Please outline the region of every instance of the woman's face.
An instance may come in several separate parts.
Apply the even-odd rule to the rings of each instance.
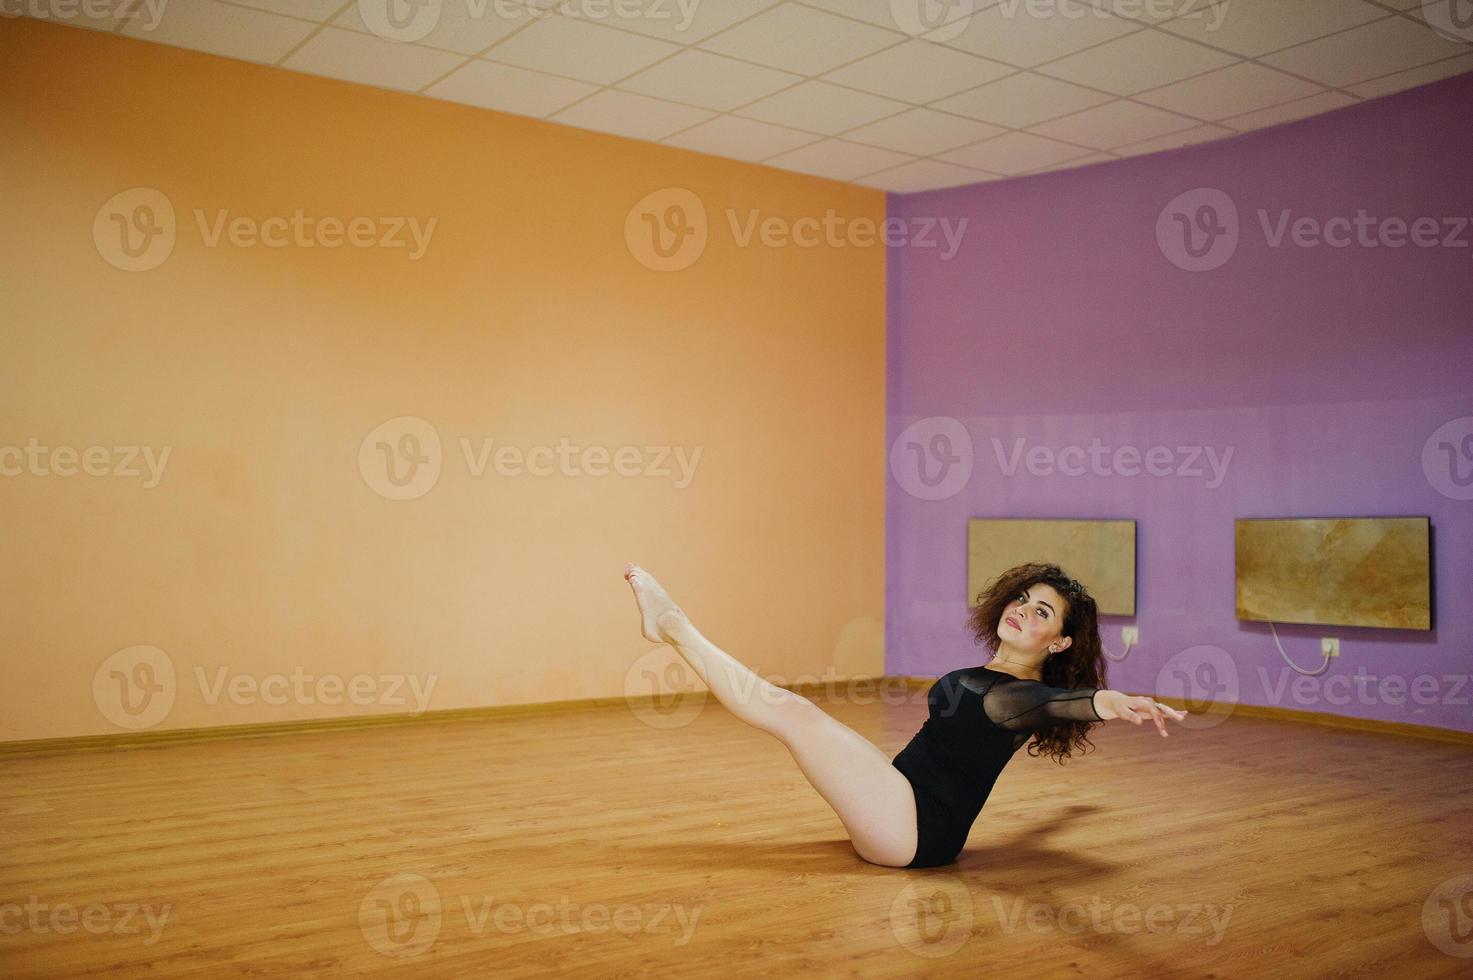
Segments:
[[[1006,606],[997,628],[999,638],[1012,646],[1027,650],[1042,650],[1061,635],[1063,616],[1067,613],[1067,604],[1054,588],[1044,583],[1037,583],[1022,589]]]

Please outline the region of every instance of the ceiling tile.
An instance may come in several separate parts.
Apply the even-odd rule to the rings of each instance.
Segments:
[[[1089,0],[1092,6],[1109,12],[1120,17],[1137,21],[1144,25],[1155,24],[1179,15],[1182,10],[1191,0]],[[1236,0],[1219,0],[1224,3],[1236,2]]]
[[[1038,68],[1041,73],[1122,95],[1128,95],[1232,64],[1238,58],[1153,30],[1142,30]]]
[[[329,21],[343,6],[342,0],[233,0],[235,5],[255,8],[265,11],[321,23]],[[147,7],[145,3],[138,5],[142,8]]]
[[[1315,94],[1325,90],[1320,86],[1257,64],[1244,62],[1232,66],[1135,95],[1135,99],[1145,103],[1207,120],[1211,120],[1244,113]]]
[[[915,103],[926,103],[1005,76],[1015,72],[1011,67],[927,41],[913,39],[827,73],[825,80],[869,92]]]
[[[1190,0],[1183,6],[1185,14],[1160,25],[1162,30],[1246,56],[1255,57],[1389,16],[1387,10],[1359,0],[1198,0]]]
[[[1051,0],[1042,4],[1035,0],[1009,0],[973,13],[964,31],[944,43],[970,53],[1019,67],[1031,67],[1142,29],[1142,24],[1109,13],[1079,0]],[[1048,14],[1034,17],[1030,11]],[[949,34],[955,27],[943,29]]]
[[[500,111],[536,117],[545,117],[598,90],[596,85],[548,75],[478,59],[474,59],[424,91],[429,96]]]
[[[1205,124],[1200,126],[1159,137],[1118,147],[1113,150],[1118,156],[1132,156],[1174,149],[1234,135],[1235,131],[1226,127],[1214,124]]]
[[[737,115],[827,135],[834,135],[857,126],[866,124],[908,108],[904,103],[818,81],[807,81],[738,110]]]
[[[969,7],[983,6],[996,0],[976,0],[943,4],[928,4],[926,0],[843,0],[801,0],[805,5],[818,8],[911,36],[923,36],[929,27],[939,27],[967,17],[970,12]]]
[[[1121,100],[1033,126],[1029,131],[1041,135],[1102,150],[1108,150],[1125,144],[1190,128],[1198,124],[1196,120],[1153,107]]]
[[[310,39],[280,65],[285,68],[403,91],[418,91],[464,62],[460,55],[410,44],[390,42],[373,35],[327,27]]]
[[[1431,28],[1443,36],[1456,41],[1473,41],[1473,21],[1468,16],[1465,0],[1459,0],[1461,16],[1455,20],[1451,15],[1452,7],[1448,0],[1427,0],[1426,4],[1419,2],[1403,11],[1406,15]]]
[[[448,0],[421,25],[411,20],[412,28],[406,28],[407,34],[385,29],[388,19],[374,20],[380,31],[372,30],[362,18],[363,6],[356,2],[349,3],[333,21],[334,26],[363,33],[374,34],[395,42],[405,39],[424,46],[457,52],[468,56],[479,54],[492,44],[531,22],[535,18],[519,4],[498,3],[494,0],[485,0],[486,7],[475,6],[468,0]],[[275,0],[284,5],[296,0]],[[381,6],[379,10],[382,17],[386,10]]]
[[[687,49],[619,83],[618,88],[726,112],[804,80],[801,76],[729,58],[709,52]]]
[[[845,139],[924,156],[951,149],[1000,134],[1006,130],[1000,127],[924,108],[917,108],[843,133]]]
[[[1025,176],[1045,173],[1049,173],[1075,169],[1079,167],[1118,160],[1120,157],[1108,152],[1098,152],[1087,156],[1053,164],[1025,172]]]
[[[94,20],[83,9],[65,23],[282,67],[704,152],[903,191],[1060,170],[1218,139],[1473,71],[1473,38],[1446,38],[1422,20],[1421,0],[433,0],[195,0],[171,4],[158,25],[114,13]],[[384,24],[370,31],[391,1],[417,13],[413,37]],[[951,25],[927,32],[923,22],[951,17]]]
[[[658,140],[712,117],[711,112],[640,95],[612,90],[604,90],[550,117],[555,121],[583,128],[648,140]]]
[[[915,159],[909,155],[834,139],[828,139],[775,156],[763,162],[769,165],[839,180],[848,180]]]
[[[1467,72],[1473,71],[1473,53],[1437,62],[1417,68],[1349,86],[1347,90],[1365,98],[1375,98]]]
[[[670,136],[663,142],[674,146],[740,160],[757,161],[818,141],[821,137],[797,130],[730,115],[723,115]]]
[[[1003,126],[1021,128],[1052,118],[1111,101],[1114,96],[1029,72],[1022,72],[934,103],[932,107]]]
[[[1027,170],[1075,159],[1090,153],[1088,149],[1063,143],[1030,133],[1011,132],[1000,136],[938,155],[944,161],[1006,175],[1020,174]]]
[[[1325,92],[1318,95],[1253,112],[1218,120],[1222,124],[1241,131],[1251,130],[1298,119],[1354,104],[1358,101],[1355,97],[1338,92]]]
[[[556,16],[540,19],[495,45],[483,56],[490,60],[600,84],[612,83],[680,50],[676,45],[585,21]]]
[[[317,28],[308,22],[209,0],[196,0],[188,5],[168,5],[157,19],[146,14],[136,19],[124,19],[122,33],[127,36],[262,64],[275,64]]]
[[[694,0],[582,0],[590,12],[608,10],[610,15],[598,17],[597,22],[683,45],[693,44],[776,5],[780,0],[721,0],[714,2]],[[576,5],[568,9],[577,10]]]
[[[1324,39],[1297,46],[1262,58],[1263,62],[1301,75],[1330,86],[1340,87],[1459,55],[1468,52],[1467,45],[1447,40],[1425,26],[1401,16],[1393,16]]]
[[[769,66],[808,75],[819,74],[904,40],[905,35],[794,4],[788,3],[764,12],[701,43],[700,47]]]
[[[917,160],[856,179],[856,183],[898,193],[907,193],[973,184],[999,179],[999,175],[987,173],[935,160]]]
[[[63,16],[62,9],[46,9],[44,5],[25,5],[14,0],[9,0],[9,6],[0,6],[1,9],[22,11],[12,15],[0,13],[0,19],[6,19],[10,16],[23,16],[44,22],[104,32],[114,32],[126,19],[140,22],[131,36],[148,39],[167,10],[151,11],[142,3],[131,9],[122,5],[87,8],[86,4],[75,6],[71,16]]]

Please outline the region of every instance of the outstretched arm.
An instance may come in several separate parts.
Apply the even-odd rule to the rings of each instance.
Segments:
[[[983,706],[987,717],[1001,727],[1014,732],[1035,732],[1044,730],[1065,722],[1098,722],[1105,720],[1094,704],[1095,697],[1105,692],[1092,688],[1057,688],[1026,679],[995,683],[984,695]]]
[[[1180,722],[1187,717],[1185,712],[1158,703],[1150,697],[1126,695],[1122,692],[1111,690],[1099,690],[1094,697],[1095,710],[1102,720],[1126,719],[1140,726],[1146,719],[1153,719],[1163,737],[1168,735],[1165,718],[1169,717]]]

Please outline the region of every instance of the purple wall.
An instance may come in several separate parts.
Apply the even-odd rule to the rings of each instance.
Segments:
[[[887,560],[887,671],[933,676],[988,656],[966,636],[966,523],[969,517],[1130,518],[1137,521],[1137,616],[1102,618],[1105,647],[1118,657],[1121,625],[1138,624],[1142,642],[1107,674],[1113,689],[1204,697],[1473,731],[1473,614],[1473,484],[1473,405],[1473,75],[1465,75],[1332,113],[1215,143],[1065,172],[890,198],[893,218],[968,220],[960,249],[900,247],[889,253]],[[1428,515],[1433,529],[1434,631],[1278,625],[1287,654],[1303,667],[1319,667],[1319,636],[1339,636],[1342,652],[1322,675],[1296,680],[1277,651],[1268,624],[1234,619],[1233,521],[1235,517]],[[1093,440],[1141,459],[1085,455]],[[1277,247],[1270,242],[1287,210],[1290,223]]]

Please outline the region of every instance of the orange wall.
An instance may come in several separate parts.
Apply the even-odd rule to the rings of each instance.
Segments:
[[[649,692],[637,620],[621,567],[634,559],[658,574],[709,637],[769,677],[880,670],[883,597],[884,256],[881,247],[735,245],[724,214],[883,220],[881,192],[531,120],[24,18],[0,21],[0,158],[4,165],[0,314],[0,509],[3,684],[0,740],[184,728],[413,710],[412,674],[433,710]],[[436,220],[422,258],[404,248],[205,245],[194,214],[290,218],[298,208],[308,217]],[[460,439],[476,447],[667,447],[700,454],[687,487],[677,475],[596,476],[597,458],[549,476],[470,473]],[[625,243],[626,217],[649,192],[688,187],[710,215],[706,252],[680,272],[648,269]],[[416,498],[399,501],[361,444],[381,422],[404,415],[426,420],[442,443],[439,482]],[[179,219],[172,253],[153,270],[127,272],[111,214],[134,216],[135,199],[103,209],[114,194],[142,186],[163,194]],[[136,645],[158,648],[176,675],[138,673]],[[126,683],[138,686],[127,727],[116,723]],[[142,448],[168,460],[153,486]],[[640,471],[658,461],[642,448],[622,461]]]

